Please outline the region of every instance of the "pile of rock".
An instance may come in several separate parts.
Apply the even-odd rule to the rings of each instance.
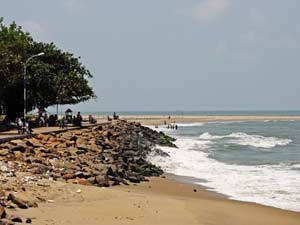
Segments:
[[[5,183],[10,179],[15,179],[20,183],[19,188],[22,183],[34,182],[40,179],[66,180],[66,182],[87,185],[93,185],[103,187],[114,185],[133,183],[138,183],[142,181],[147,181],[146,177],[162,175],[163,171],[146,160],[147,155],[152,151],[154,146],[159,145],[176,147],[173,143],[174,139],[165,135],[161,132],[157,132],[138,123],[130,123],[123,121],[118,121],[112,123],[81,129],[57,133],[43,134],[39,134],[29,138],[14,140],[0,144],[0,182]],[[7,195],[2,200],[1,205],[6,206],[9,201],[15,204],[12,196]],[[20,208],[20,203],[16,205]]]
[[[37,207],[37,203],[35,202],[30,202],[18,197],[11,193],[7,195],[6,194],[3,190],[2,190],[0,194],[1,195],[0,214],[0,224],[5,224],[7,225],[16,223],[14,222],[20,223],[24,222],[26,223],[30,223],[33,221],[29,218],[27,218],[23,220],[22,218],[14,214],[9,215],[6,211],[6,208],[17,208],[26,209],[30,207]]]

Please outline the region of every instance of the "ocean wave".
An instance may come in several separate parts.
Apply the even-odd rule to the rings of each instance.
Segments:
[[[227,143],[235,144],[245,146],[250,146],[258,148],[263,148],[268,149],[273,148],[277,146],[284,146],[289,145],[293,141],[289,139],[283,139],[275,137],[267,137],[259,135],[252,135],[245,133],[240,132],[234,133],[232,133],[228,135],[213,135],[207,132],[199,136],[199,139],[204,140],[214,140],[227,139]]]
[[[286,167],[296,170],[300,170],[300,161],[295,161],[293,162],[287,162],[281,163],[277,166],[282,167]]]
[[[205,124],[203,123],[178,123],[177,125],[180,127],[189,127],[202,126]]]
[[[253,166],[225,164],[209,157],[209,153],[204,150],[210,148],[210,140],[204,140],[184,138],[179,138],[175,143],[179,149],[164,147],[159,148],[168,153],[171,157],[151,156],[148,159],[153,163],[162,167],[167,172],[183,176],[189,176],[206,180],[198,183],[204,185],[217,192],[230,196],[231,199],[254,202],[289,210],[300,211],[300,207],[299,203],[300,199],[300,180],[299,171],[292,168],[288,165],[267,165]],[[293,165],[298,167],[298,164]]]

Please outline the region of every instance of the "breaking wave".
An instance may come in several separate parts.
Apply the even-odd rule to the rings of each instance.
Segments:
[[[277,146],[284,146],[289,145],[293,141],[289,139],[283,139],[275,137],[267,137],[259,135],[252,135],[245,133],[240,132],[234,133],[227,135],[222,136],[220,135],[213,135],[207,132],[202,134],[199,137],[200,140],[216,140],[225,139],[227,143],[240,145],[245,146],[250,146],[258,148],[263,148],[268,149],[273,148]]]
[[[270,138],[259,136],[254,136],[241,133],[235,133],[225,136],[214,136],[207,133],[201,135],[201,138],[178,138],[175,143],[179,148],[158,147],[163,151],[168,153],[169,157],[165,157],[157,155],[153,156],[149,156],[149,160],[153,163],[162,167],[165,172],[172,173],[177,175],[194,177],[196,178],[205,179],[203,182],[199,181],[198,183],[206,186],[215,191],[226,195],[235,200],[248,201],[290,210],[300,211],[300,187],[299,165],[296,161],[292,166],[287,164],[271,165],[234,165],[221,162],[209,157],[209,151],[212,141],[218,138],[221,139],[228,138],[235,138],[237,142],[243,140],[243,144],[251,144],[257,146],[269,147],[290,142],[275,138]]]

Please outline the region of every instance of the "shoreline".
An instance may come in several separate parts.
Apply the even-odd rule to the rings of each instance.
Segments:
[[[300,213],[279,209],[273,207],[260,205],[255,203],[243,202],[227,199],[211,191],[205,189],[203,186],[195,184],[188,184],[177,181],[167,175],[167,179],[161,178],[150,178],[150,182],[145,182],[137,185],[123,186],[117,186],[109,188],[101,188],[97,187],[68,184],[62,184],[58,195],[54,195],[56,191],[49,196],[54,197],[51,202],[41,204],[38,208],[33,208],[25,210],[18,210],[19,214],[24,217],[30,216],[33,220],[32,224],[47,224],[51,225],[66,224],[75,224],[73,225],[86,224],[92,225],[101,224],[162,224],[166,225],[187,224],[209,224],[248,225],[259,224],[263,225],[267,224],[278,225],[294,225],[299,224],[300,217]]]
[[[120,115],[120,119],[129,121],[130,122],[138,122],[144,125],[163,125],[165,121],[168,123],[178,123],[176,124],[183,123],[194,123],[217,122],[228,122],[259,121],[300,121],[300,116],[187,116],[183,115],[175,116],[170,116],[158,115]],[[95,118],[102,122],[106,120],[106,116],[99,116],[95,115]]]
[[[229,199],[230,197],[208,189],[210,188],[203,185],[191,183],[195,178],[185,177],[169,174],[163,174],[168,178],[150,178],[150,183],[144,182],[138,185],[132,184],[129,186],[115,186],[108,188],[104,188],[66,183],[60,183],[56,181],[45,181],[47,189],[40,187],[35,187],[34,193],[44,192],[45,203],[40,204],[38,208],[32,208],[25,210],[9,210],[8,212],[12,214],[16,213],[24,218],[28,217],[33,219],[33,224],[46,224],[50,225],[67,224],[91,224],[143,224],[173,224],[223,224],[234,225],[253,224],[292,225],[297,224],[300,220],[300,213],[293,211],[281,209],[256,203]],[[75,215],[74,216],[74,212],[79,212]],[[49,191],[48,187],[52,187]]]
[[[249,203],[254,203],[260,205],[272,207],[283,210],[294,212],[300,212],[297,208],[293,207],[283,206],[274,203],[274,204],[263,201],[257,201],[257,199],[247,199],[245,200],[239,196],[224,194],[224,190],[220,189],[216,190],[207,184],[204,178],[198,177],[193,177],[183,176],[175,174],[170,175],[174,175],[174,179],[180,182],[191,184],[195,184],[199,185],[203,187],[208,191],[210,191],[224,198],[231,200]],[[203,121],[203,116],[192,116],[192,121],[190,117],[185,118],[184,116],[182,120],[178,120],[184,122],[183,124],[179,123],[176,125],[181,126],[189,126],[189,124],[202,125],[200,124],[219,122],[219,123],[234,122],[261,121],[270,122],[275,121],[273,122],[280,121],[299,121],[297,117],[292,118],[288,117],[259,117],[250,117],[230,116],[220,117],[223,119],[214,121],[215,117],[209,117],[209,121]],[[155,125],[150,123],[149,127],[153,129],[158,128],[161,132],[166,130],[161,128],[166,128],[166,126],[162,124],[161,120],[159,125]],[[145,121],[141,121],[142,124]],[[172,135],[170,132],[168,135]],[[197,182],[198,179],[201,182]],[[172,173],[171,171],[168,172]]]
[[[212,192],[221,197],[230,200],[248,203],[253,203],[264,206],[272,207],[278,209],[294,212],[300,213],[299,209],[294,207],[293,208],[292,202],[287,202],[287,204],[283,206],[279,204],[277,204],[273,202],[264,201],[264,200],[261,201],[254,198],[243,199],[242,195],[234,195],[232,192],[232,195],[226,191],[223,186],[216,187],[217,189],[218,190],[214,189],[215,185],[209,185],[205,179],[205,175],[201,176],[197,176],[197,174],[194,174],[195,177],[184,176],[175,174],[172,174],[175,171],[170,170],[167,172],[170,172],[172,177],[172,175],[174,175],[174,179],[180,182],[186,183],[189,184],[196,184],[201,186],[207,190],[207,191]],[[199,119],[190,124],[197,124],[201,125],[201,122],[199,124]],[[286,121],[285,118],[280,117],[280,120],[275,120],[278,121]],[[265,120],[266,117],[262,117],[264,118],[260,118],[260,120],[261,121]],[[182,125],[184,126],[188,126],[190,125],[186,123]],[[154,125],[148,125],[153,129],[154,129]],[[165,132],[166,129],[157,129]],[[171,134],[167,132],[168,135],[172,136],[172,132]],[[221,123],[226,121],[216,121]],[[158,126],[160,127],[155,127],[158,128],[162,128],[162,126]],[[249,122],[251,118],[247,118]],[[240,122],[235,120],[235,121],[232,122]],[[271,122],[273,120],[268,120],[268,122],[270,121]],[[180,124],[178,124],[178,125],[180,129]],[[176,136],[177,135],[173,136],[177,138]],[[259,120],[255,120],[255,121],[259,121]],[[242,122],[246,122],[244,121],[240,121]],[[270,117],[267,118],[270,119]],[[169,130],[172,131],[172,129]]]
[[[169,180],[184,184],[192,186],[200,187],[209,193],[210,193],[215,197],[223,198],[229,200],[233,200],[229,198],[231,197],[227,195],[217,192],[211,189],[209,188],[211,187],[206,186],[203,184],[195,183],[198,181],[204,180],[204,179],[187,176],[182,176],[171,173],[164,173],[165,177]],[[286,211],[290,211],[292,210],[288,210]],[[235,200],[238,201],[240,200]],[[239,201],[242,202],[244,201]],[[258,204],[261,205],[263,204]],[[251,203],[250,201],[249,203]],[[274,208],[276,208],[275,206]]]
[[[298,213],[300,217],[300,211],[296,211],[288,209],[285,209],[269,205],[267,205],[255,202],[247,201],[240,200],[231,198],[231,196],[216,191],[212,189],[204,184],[194,183],[193,181],[197,182],[197,180],[204,180],[204,179],[186,176],[182,176],[170,173],[165,173],[166,179],[186,185],[193,187],[200,187],[200,189],[204,190],[209,195],[215,198],[236,202],[248,204],[253,204],[259,206],[271,208],[288,212]]]

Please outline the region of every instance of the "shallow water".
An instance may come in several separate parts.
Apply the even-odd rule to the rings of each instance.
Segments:
[[[182,124],[177,131],[172,131],[165,128],[158,128],[177,138],[176,143],[179,149],[165,148],[161,148],[170,154],[169,158],[155,156],[149,157],[152,162],[161,166],[165,171],[179,175],[194,177],[206,180],[198,183],[207,186],[213,190],[229,196],[233,199],[253,202],[296,211],[300,211],[300,121],[262,121],[258,122],[218,122],[190,124]]]

